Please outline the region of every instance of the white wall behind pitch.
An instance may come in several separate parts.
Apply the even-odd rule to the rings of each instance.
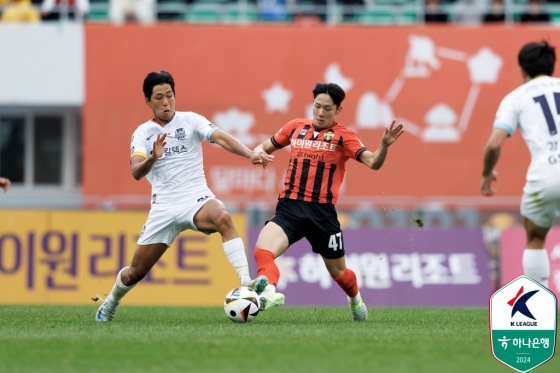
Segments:
[[[24,105],[43,106],[82,106],[85,93],[84,87],[85,75],[84,29],[80,23],[60,23],[56,22],[45,24],[0,24],[0,106]]]

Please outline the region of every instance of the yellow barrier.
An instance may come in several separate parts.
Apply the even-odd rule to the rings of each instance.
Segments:
[[[147,217],[147,212],[48,211],[0,210],[0,304],[88,304],[96,293],[105,295],[113,285],[117,271],[130,263],[139,233]],[[144,280],[125,297],[124,304],[137,305],[222,305],[224,297],[228,291],[239,285],[237,276],[224,255],[220,234],[215,234],[208,236],[198,232],[186,231],[179,236]],[[246,242],[246,223],[244,215],[232,215],[234,224],[242,239]]]

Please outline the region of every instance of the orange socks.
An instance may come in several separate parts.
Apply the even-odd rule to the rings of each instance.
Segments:
[[[355,297],[358,293],[358,288],[357,281],[355,273],[351,270],[347,268],[343,274],[338,277],[334,278],[334,279],[338,284],[346,293],[350,297]]]
[[[257,248],[254,252],[254,257],[256,261],[257,265],[257,276],[264,275],[268,278],[268,283],[272,285],[276,286],[279,278],[280,274],[279,270],[274,261],[275,258],[273,253],[269,251],[262,249]]]
[[[280,274],[279,270],[274,261],[275,258],[273,253],[264,249],[257,248],[254,252],[254,257],[257,264],[257,276],[264,275],[268,278],[268,283],[276,287]],[[355,273],[351,270],[347,268],[341,276],[334,278],[334,279],[350,298],[356,297],[359,291],[357,283],[357,279]]]

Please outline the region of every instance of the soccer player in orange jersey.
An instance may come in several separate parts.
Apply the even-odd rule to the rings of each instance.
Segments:
[[[284,253],[290,245],[305,237],[311,245],[313,252],[321,255],[330,274],[342,289],[346,292],[354,320],[366,320],[368,315],[366,307],[360,296],[355,273],[346,267],[343,238],[335,207],[339,190],[345,174],[345,163],[351,158],[364,164],[371,169],[376,170],[380,169],[386,158],[389,146],[395,142],[404,132],[402,124],[395,125],[395,121],[385,130],[378,148],[375,152],[368,151],[353,131],[336,122],[336,117],[342,110],[341,104],[346,95],[343,89],[336,84],[318,82],[313,91],[313,119],[298,119],[291,121],[281,128],[277,133],[254,150],[256,152],[263,150],[269,154],[291,144],[291,153],[284,187],[280,194],[275,214],[261,231],[257,241],[254,256],[257,263],[258,274],[267,276],[269,284],[261,294],[261,311],[284,303],[284,295],[276,292],[276,286],[280,273],[273,260]]]

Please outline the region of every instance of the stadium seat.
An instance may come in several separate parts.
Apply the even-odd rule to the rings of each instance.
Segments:
[[[229,4],[225,5],[225,12],[223,20],[227,23],[239,23],[256,22],[258,19],[258,10],[256,5],[248,3],[244,5],[234,4]]]
[[[408,25],[415,24],[417,21],[417,14],[415,9],[412,9],[408,8],[406,9],[402,9],[395,17],[395,23],[401,25]]]
[[[194,23],[219,23],[222,19],[222,12],[223,14],[222,4],[210,3],[202,3],[196,2],[191,5],[190,9],[185,18],[187,22]]]
[[[560,4],[547,4],[546,8],[550,14],[551,18],[551,23],[558,25],[560,22]]]
[[[90,9],[85,18],[87,21],[96,22],[103,22],[109,20],[109,5],[108,1],[90,1]]]
[[[157,16],[158,20],[180,20],[184,19],[186,14],[188,10],[187,6],[183,0],[158,0],[157,5]]]
[[[390,8],[377,6],[375,7],[367,7],[362,15],[359,16],[360,22],[364,24],[369,24],[390,25],[395,23],[395,19],[394,14]]]

